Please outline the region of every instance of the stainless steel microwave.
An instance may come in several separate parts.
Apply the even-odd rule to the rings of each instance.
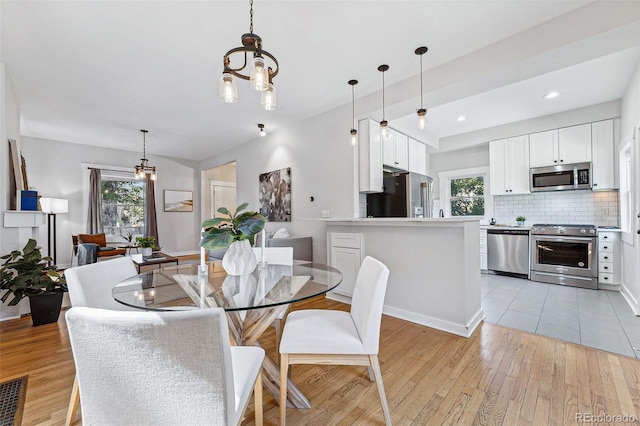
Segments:
[[[592,170],[591,163],[587,162],[585,163],[563,164],[545,167],[533,168],[530,169],[530,188],[531,192],[553,191],[565,190],[592,189]]]

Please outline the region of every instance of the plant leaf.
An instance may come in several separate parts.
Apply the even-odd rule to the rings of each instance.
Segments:
[[[209,228],[218,227],[220,224],[225,223],[230,223],[230,220],[227,218],[215,218],[211,219],[208,219],[202,222],[201,227],[208,231]]]
[[[240,211],[244,210],[248,207],[249,203],[244,203],[237,207],[235,214],[237,216]]]
[[[221,207],[216,210],[219,212],[219,213],[227,215],[231,217],[231,214],[228,209],[224,207]]]
[[[232,230],[227,228],[223,229],[213,228],[205,232],[200,242],[200,246],[206,249],[212,250],[216,250],[228,247],[235,239]]]

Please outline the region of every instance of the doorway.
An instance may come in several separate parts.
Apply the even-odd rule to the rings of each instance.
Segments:
[[[206,219],[224,216],[216,211],[221,207],[225,207],[233,213],[237,207],[236,200],[236,163],[232,162],[207,170],[205,174],[206,189],[205,194],[206,199],[204,205],[206,206],[205,213]]]

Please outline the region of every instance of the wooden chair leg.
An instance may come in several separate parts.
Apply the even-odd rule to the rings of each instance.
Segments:
[[[274,321],[275,330],[276,336],[276,346],[278,353],[279,351],[282,334],[282,319],[276,318]]]
[[[287,388],[288,370],[289,366],[288,361],[288,354],[281,354],[280,365],[280,399],[279,403],[280,407],[280,426],[284,426],[286,422],[287,396]]]
[[[370,381],[373,382],[375,381],[375,376],[372,368],[370,367],[368,367],[368,372]]]
[[[263,426],[263,405],[262,372],[259,372],[256,382],[254,386],[254,402],[255,422],[256,426]]]
[[[373,370],[376,382],[382,405],[386,425],[391,426],[391,420],[385,392],[381,372],[377,355],[371,355],[369,356],[371,367]]]
[[[76,374],[74,381],[70,398],[67,414],[65,422],[65,426],[70,426],[74,423],[80,399],[78,380]]]

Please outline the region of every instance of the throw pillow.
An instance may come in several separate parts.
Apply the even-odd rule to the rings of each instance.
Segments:
[[[280,228],[274,233],[272,238],[289,238],[290,236],[286,228]]]

